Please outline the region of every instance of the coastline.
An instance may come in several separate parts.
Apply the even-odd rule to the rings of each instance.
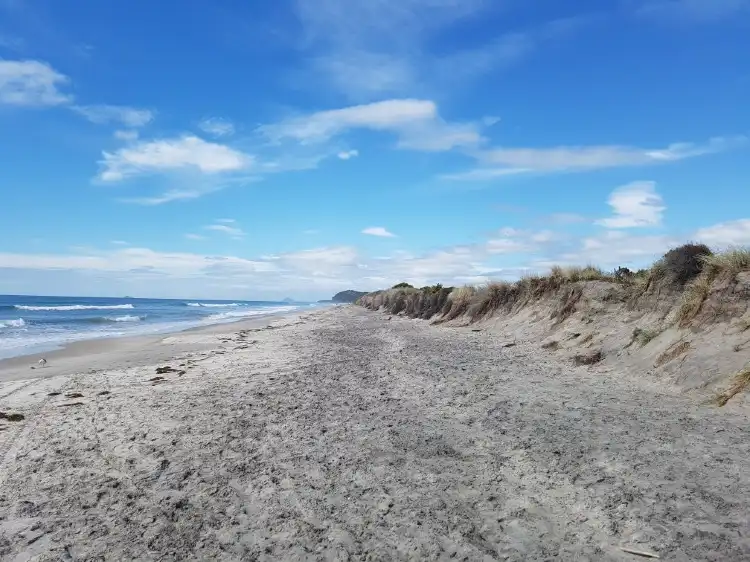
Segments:
[[[231,334],[244,329],[255,329],[266,326],[270,323],[294,321],[300,317],[330,307],[322,307],[309,310],[272,314],[201,326],[195,326],[173,331],[142,335],[95,338],[71,342],[58,349],[45,352],[36,352],[0,359],[0,382],[37,378],[47,378],[109,368],[113,366],[136,366],[169,360],[173,355],[194,349],[205,350],[216,344],[212,336]],[[48,362],[44,368],[40,367],[37,362],[44,357]]]

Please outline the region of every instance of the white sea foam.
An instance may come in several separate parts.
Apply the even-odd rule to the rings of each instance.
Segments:
[[[242,306],[238,303],[218,304],[214,303],[201,303],[185,303],[189,306],[194,307],[217,308],[235,307]]]
[[[106,320],[116,322],[138,322],[143,320],[143,317],[138,316],[134,315],[124,315],[126,316],[112,317],[105,317]]]
[[[132,309],[135,307],[131,304],[124,304],[120,305],[77,305],[55,306],[37,306],[17,305],[13,308],[20,310],[33,311],[69,311],[92,310],[109,310]]]
[[[14,320],[7,320],[0,322],[0,328],[18,328],[26,326],[26,323],[23,318],[21,318]]]
[[[281,306],[277,307],[271,307],[258,309],[238,311],[228,312],[212,315],[206,318],[205,321],[210,322],[219,322],[234,319],[243,318],[247,318],[277,314],[285,312],[290,312],[300,309],[296,306]]]

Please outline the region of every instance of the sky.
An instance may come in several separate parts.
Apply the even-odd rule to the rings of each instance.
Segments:
[[[572,3],[537,0],[149,0],[0,0],[0,294],[240,299],[325,299],[344,289],[375,290],[398,283],[464,285],[543,272],[553,264],[640,268],[686,240],[705,242],[716,250],[750,243],[750,0],[580,0]]]

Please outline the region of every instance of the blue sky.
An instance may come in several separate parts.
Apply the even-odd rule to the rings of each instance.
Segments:
[[[0,293],[226,298],[325,298],[342,289],[374,290],[397,282],[471,284],[546,270],[552,263],[643,266],[675,244],[698,239],[718,248],[750,243],[750,0],[584,0],[570,3],[535,0],[395,0],[163,1],[0,0]]]

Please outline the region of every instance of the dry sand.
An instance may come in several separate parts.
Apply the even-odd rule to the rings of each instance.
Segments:
[[[750,436],[746,411],[717,409],[616,373],[574,366],[540,350],[538,340],[507,347],[496,332],[434,326],[348,307],[271,321],[277,328],[254,331],[234,325],[227,333],[193,332],[170,336],[165,344],[152,341],[140,355],[125,342],[119,352],[100,353],[93,373],[72,355],[53,359],[69,361],[68,370],[51,377],[0,383],[0,411],[25,415],[24,421],[0,421],[0,559],[5,560],[549,560],[607,561],[643,559],[623,551],[621,546],[658,554],[664,561],[750,560]],[[0,377],[19,376],[20,365],[3,364]],[[157,376],[154,368],[167,365],[177,370]]]

